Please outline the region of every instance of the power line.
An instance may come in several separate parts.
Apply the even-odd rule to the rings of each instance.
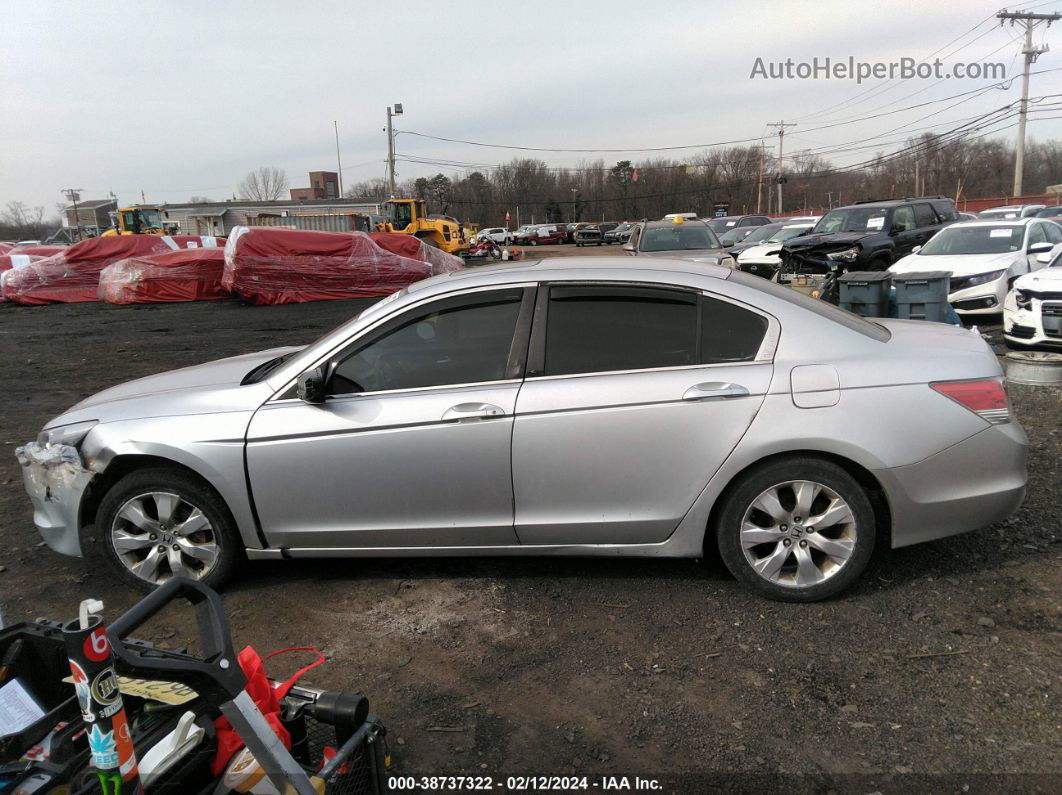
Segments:
[[[675,151],[687,149],[701,149],[759,141],[763,136],[704,143],[667,146],[623,148],[582,148],[538,147],[493,143],[446,137],[402,129],[401,133],[427,139],[487,148],[509,149],[513,150],[564,153],[618,153],[664,151]],[[993,89],[1002,88],[1013,81],[1008,79],[974,89],[945,97],[920,103],[891,111],[873,114],[861,117],[805,129],[806,133],[879,118],[929,106],[954,99],[981,94]],[[1031,73],[1042,74],[1062,70],[1062,68],[1054,68]]]

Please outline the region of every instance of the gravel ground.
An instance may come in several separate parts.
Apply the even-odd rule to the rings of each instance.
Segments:
[[[433,775],[465,772],[503,778],[523,774],[640,775],[659,778],[669,792],[702,791],[707,783],[732,791],[1059,791],[1060,748],[1060,486],[1062,482],[1062,394],[1056,389],[1014,386],[1010,396],[1032,442],[1028,499],[1015,518],[967,535],[895,551],[879,549],[861,582],[840,599],[806,606],[765,602],[740,589],[718,561],[530,559],[310,561],[250,564],[224,596],[236,640],[265,652],[291,645],[315,644],[330,658],[309,677],[316,686],[364,691],[389,728],[395,772]],[[124,307],[77,305],[26,308],[0,303],[0,442],[9,452],[0,458],[0,607],[5,621],[72,617],[81,598],[101,597],[113,617],[137,596],[111,580],[94,549],[85,561],[60,556],[39,545],[12,448],[35,435],[42,423],[89,393],[131,378],[250,350],[309,341],[359,310],[363,301],[253,308],[234,302]],[[181,637],[188,627],[187,616],[165,616],[144,632],[152,640]]]

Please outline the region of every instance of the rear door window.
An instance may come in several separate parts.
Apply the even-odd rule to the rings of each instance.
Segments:
[[[936,215],[930,204],[920,203],[915,205],[915,218],[917,227],[921,228],[935,225],[939,222]]]
[[[546,318],[544,376],[678,367],[753,360],[758,352],[768,325],[765,317],[727,302],[702,296],[695,292],[653,287],[587,285],[589,286],[551,286]]]

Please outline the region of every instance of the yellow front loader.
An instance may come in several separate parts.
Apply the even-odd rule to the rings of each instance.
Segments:
[[[377,224],[377,231],[413,235],[430,245],[452,254],[459,254],[469,249],[469,240],[462,226],[456,219],[442,215],[428,215],[424,199],[392,199],[386,202],[387,212],[385,222]]]

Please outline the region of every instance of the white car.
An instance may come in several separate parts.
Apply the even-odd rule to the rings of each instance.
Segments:
[[[1052,258],[1047,253],[1038,256],[1051,264],[1033,273],[1019,277],[1005,299],[1004,308],[1004,340],[1008,346],[1051,345],[1062,347],[1062,251]]]
[[[1037,212],[1045,208],[1047,205],[1039,204],[1023,205],[1004,206],[983,210],[978,215],[979,218],[987,220],[1005,220],[1016,219],[1035,216]]]
[[[479,231],[476,237],[477,241],[489,238],[499,245],[507,245],[512,243],[513,239],[513,233],[503,228],[487,228]]]
[[[1022,218],[1005,221],[978,221],[960,222],[944,227],[924,245],[892,265],[889,270],[895,273],[945,271],[951,274],[948,300],[959,315],[970,316],[999,314],[1002,310],[1005,298],[1016,278],[1044,267],[1038,255],[1062,251],[1062,227],[1053,222],[1034,218]]]
[[[776,231],[766,240],[761,243],[750,247],[740,252],[737,257],[737,265],[739,269],[757,275],[770,278],[778,268],[780,264],[780,254],[783,242],[800,235],[813,228],[815,222],[803,222],[792,224],[786,224]]]

